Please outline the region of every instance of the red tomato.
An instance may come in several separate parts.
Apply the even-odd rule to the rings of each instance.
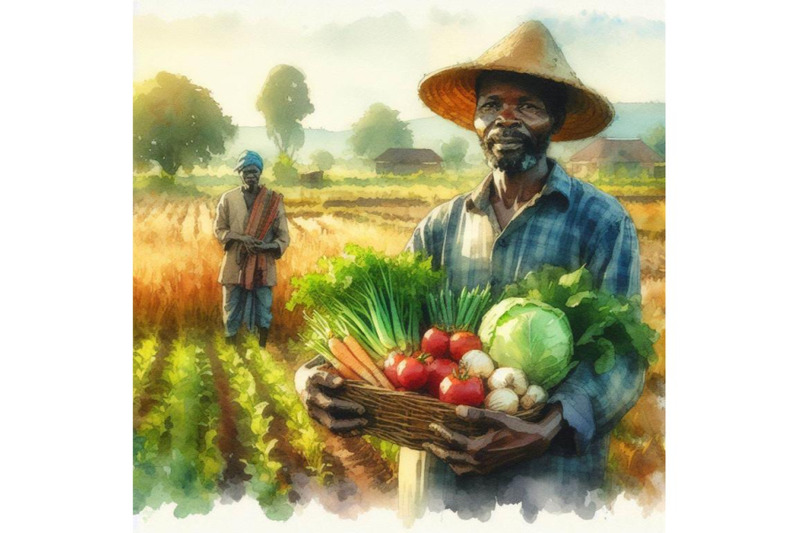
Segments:
[[[418,390],[426,384],[428,377],[428,368],[423,362],[416,358],[410,357],[406,357],[397,365],[397,378],[401,386],[409,390]]]
[[[394,351],[387,358],[384,363],[384,373],[389,381],[396,387],[401,387],[397,374],[397,368],[401,361],[407,358],[402,352]]]
[[[478,350],[482,350],[482,344],[480,338],[473,333],[465,331],[461,331],[453,334],[450,338],[450,356],[456,361],[460,361],[461,357],[468,352],[474,349]]]
[[[451,374],[443,379],[440,384],[439,395],[439,399],[444,402],[459,405],[479,406],[484,402],[485,394],[482,380],[477,376],[462,378],[454,374]]]
[[[453,372],[458,369],[458,364],[450,359],[441,359],[431,358],[426,361],[428,366],[429,374],[426,389],[431,396],[439,398],[439,387],[442,380]]]
[[[421,349],[435,358],[442,358],[447,357],[449,347],[450,339],[447,333],[435,327],[431,327],[424,335],[421,342]]]

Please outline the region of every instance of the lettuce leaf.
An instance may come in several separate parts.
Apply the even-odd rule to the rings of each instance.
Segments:
[[[549,265],[529,273],[522,279],[505,287],[501,298],[518,297],[536,299],[562,311],[569,321],[575,343],[574,357],[592,364],[598,374],[605,373],[613,367],[617,357],[624,356],[640,357],[649,364],[656,362],[657,358],[653,346],[659,337],[657,332],[641,321],[641,297],[635,296],[630,298],[609,293],[596,288],[590,272],[584,267],[571,271],[561,267]]]

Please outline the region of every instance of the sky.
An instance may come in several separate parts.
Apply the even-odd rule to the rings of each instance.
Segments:
[[[306,127],[347,130],[373,102],[382,102],[400,111],[400,119],[409,120],[433,115],[417,98],[417,86],[425,74],[457,63],[472,60],[525,20],[541,19],[553,34],[574,70],[586,85],[596,88],[614,102],[665,101],[665,30],[663,1],[643,2],[611,1],[506,1],[501,8],[484,1],[321,1],[304,0],[234,1],[203,0],[187,1],[144,0],[134,3],[133,30],[133,82],[147,80],[162,70],[182,74],[208,89],[233,121],[240,126],[263,126],[263,118],[255,108],[255,100],[271,68],[282,63],[296,66],[305,73],[315,111],[302,122]]]

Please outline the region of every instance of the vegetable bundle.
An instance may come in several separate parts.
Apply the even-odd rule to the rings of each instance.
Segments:
[[[343,256],[320,258],[317,271],[291,281],[296,289],[286,307],[290,310],[302,304],[307,327],[301,336],[308,347],[325,357],[343,377],[391,390],[425,392],[443,402],[480,405],[512,414],[546,401],[548,389],[556,387],[580,361],[590,362],[598,375],[611,370],[618,356],[640,357],[651,363],[656,360],[653,346],[658,334],[641,321],[641,298],[619,296],[594,288],[591,274],[583,267],[573,271],[548,265],[505,287],[500,298],[495,300],[489,285],[453,292],[442,272],[433,270],[430,258],[407,251],[393,257],[354,245],[347,245]],[[421,338],[421,327],[429,328]]]
[[[403,252],[395,256],[388,256],[372,249],[350,244],[345,247],[345,255],[338,257],[322,257],[318,263],[319,271],[291,280],[296,289],[286,307],[291,310],[299,304],[316,311],[340,333],[352,335],[373,359],[382,359],[395,348],[408,353],[420,345],[420,326],[423,319],[423,303],[428,293],[439,286],[443,273],[432,270],[431,260],[420,253]]]

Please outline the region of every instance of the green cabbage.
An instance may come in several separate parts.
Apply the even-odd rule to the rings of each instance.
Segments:
[[[506,298],[494,306],[485,314],[478,332],[485,350],[500,367],[509,367],[522,369],[529,381],[548,389],[560,383],[577,363],[572,361],[573,351],[573,338],[569,322],[562,311],[539,301],[527,298]]]

